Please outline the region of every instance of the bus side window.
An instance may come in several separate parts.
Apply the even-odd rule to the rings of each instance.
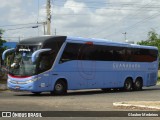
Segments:
[[[43,72],[47,70],[51,69],[52,66],[55,59],[55,55],[54,52],[52,52],[50,53],[44,54],[40,56],[38,64],[40,64],[38,66],[38,70],[39,72]]]
[[[67,44],[64,50],[60,60],[59,62],[60,64],[65,62],[73,60],[77,60],[78,58],[78,52],[80,45],[81,44],[68,43]]]
[[[48,58],[47,56],[41,56],[39,64],[39,68],[41,72],[42,70],[42,72],[48,69],[49,69],[49,65]]]

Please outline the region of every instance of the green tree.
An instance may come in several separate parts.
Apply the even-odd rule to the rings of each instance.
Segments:
[[[140,45],[154,46],[158,47],[159,51],[160,49],[160,37],[159,36],[153,28],[152,30],[148,32],[148,39],[144,41],[142,40],[143,41],[136,43]]]
[[[154,29],[152,29],[152,30],[148,32],[148,39],[150,42],[155,41],[160,38],[158,38],[158,35]]]
[[[144,41],[142,39],[142,41],[137,43],[137,44],[142,45],[152,46],[156,46],[158,49],[159,52],[160,50],[160,37],[153,28],[152,30],[148,32],[148,39]],[[159,66],[160,68],[160,64],[159,62]],[[159,55],[159,57],[160,57],[160,56]]]
[[[6,41],[2,39],[2,36],[4,32],[4,30],[0,29],[0,57],[1,57],[3,52],[6,48],[1,46],[3,46],[3,43],[7,42]],[[0,60],[1,60],[1,59],[0,58]]]

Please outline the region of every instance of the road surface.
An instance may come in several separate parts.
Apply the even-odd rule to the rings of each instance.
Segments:
[[[160,86],[156,86],[154,87],[144,88],[143,91],[126,92],[120,91],[115,91],[103,92],[100,90],[93,90],[73,91],[69,91],[68,95],[62,96],[53,96],[48,93],[41,93],[43,94],[37,96],[31,93],[25,92],[2,91],[0,93],[0,111],[134,111],[132,110],[137,111],[136,109],[127,109],[117,108],[113,106],[113,102],[130,101],[160,101]],[[120,117],[121,118],[112,117],[114,118],[107,118],[107,119],[115,119],[130,120],[134,119],[136,118],[132,118],[128,117],[124,118]],[[68,118],[64,118],[59,117],[54,119],[71,119],[74,117]],[[145,118],[137,117],[136,119],[143,119],[148,120],[152,118]],[[102,119],[106,119],[106,118],[103,118],[94,117],[93,119],[98,119],[96,120]],[[82,119],[86,120],[91,120],[91,118],[87,117]],[[158,118],[154,118],[154,120],[158,120],[160,117]],[[81,119],[79,117],[75,119]],[[40,119],[42,118],[38,118],[36,119]],[[51,118],[46,118],[49,119]]]

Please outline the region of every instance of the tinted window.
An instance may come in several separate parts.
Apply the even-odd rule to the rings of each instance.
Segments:
[[[41,53],[41,55],[40,55],[38,60],[37,61],[37,67],[36,65],[37,69],[37,73],[41,73],[46,71],[50,69],[51,69],[52,66],[56,56],[54,51],[51,51],[47,52]]]
[[[157,60],[158,51],[157,50],[145,49],[137,48],[139,49],[132,49],[133,52],[132,61],[139,62],[152,62]]]
[[[65,48],[60,61],[62,63],[67,61],[76,60],[88,60],[105,61],[116,61],[141,62],[151,62],[156,61],[158,53],[158,51],[156,50],[145,49],[133,48],[122,47],[114,46],[95,45],[80,44],[74,43],[68,43]]]
[[[68,61],[74,60],[78,60],[78,56],[80,45],[81,44],[78,44],[68,43],[65,48],[60,60],[60,64],[61,63]]]

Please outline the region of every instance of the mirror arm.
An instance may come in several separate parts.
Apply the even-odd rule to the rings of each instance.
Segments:
[[[15,51],[15,48],[13,48],[5,50],[2,54],[2,60],[5,60],[6,54],[9,52]]]
[[[32,54],[32,58],[31,59],[33,63],[35,62],[37,57],[38,57],[40,53],[52,50],[49,48],[46,49],[40,49],[36,51]]]

